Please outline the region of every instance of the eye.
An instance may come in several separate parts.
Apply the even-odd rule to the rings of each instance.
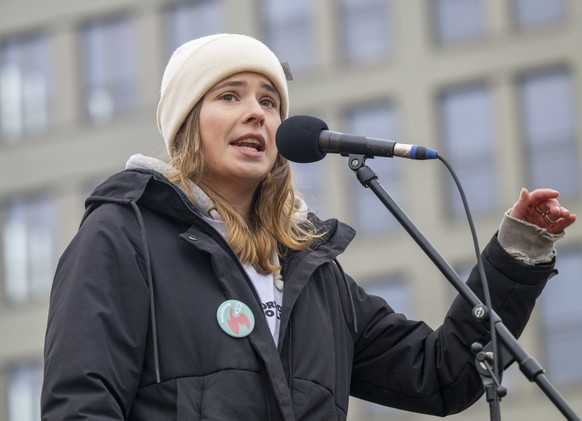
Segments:
[[[235,94],[228,92],[223,94],[219,97],[219,99],[227,102],[231,102],[235,100],[236,100],[236,98]]]
[[[277,102],[271,98],[269,98],[268,97],[260,100],[261,105],[265,107],[272,108],[277,108]]]

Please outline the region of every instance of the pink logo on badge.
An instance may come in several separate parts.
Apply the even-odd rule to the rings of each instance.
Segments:
[[[237,300],[229,300],[222,303],[217,310],[217,321],[222,330],[230,336],[238,338],[246,337],[253,331],[255,324],[255,319],[253,313],[247,305]]]

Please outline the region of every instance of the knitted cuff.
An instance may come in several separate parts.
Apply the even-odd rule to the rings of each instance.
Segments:
[[[531,265],[550,262],[555,257],[556,253],[554,246],[555,242],[565,236],[565,232],[558,234],[553,234],[544,229],[532,224],[513,217],[507,212],[504,216],[499,229],[498,236],[498,241],[508,254],[519,260]]]

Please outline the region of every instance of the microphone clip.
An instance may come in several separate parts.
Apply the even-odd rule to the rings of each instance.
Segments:
[[[365,165],[366,156],[361,154],[348,154],[348,162],[349,168],[355,172],[358,180],[366,188],[368,188],[371,181],[379,179],[375,172]]]

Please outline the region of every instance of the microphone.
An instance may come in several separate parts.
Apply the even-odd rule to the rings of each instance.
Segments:
[[[326,123],[318,118],[312,116],[298,115],[284,120],[279,127],[276,134],[276,141],[277,147],[282,156],[291,161],[301,163],[315,162],[324,158],[327,153],[336,153],[346,156],[350,154],[363,155],[368,158],[372,158],[376,156],[389,157],[399,157],[419,160],[436,159],[438,154],[436,150],[421,146],[394,142],[394,141],[330,131]]]

